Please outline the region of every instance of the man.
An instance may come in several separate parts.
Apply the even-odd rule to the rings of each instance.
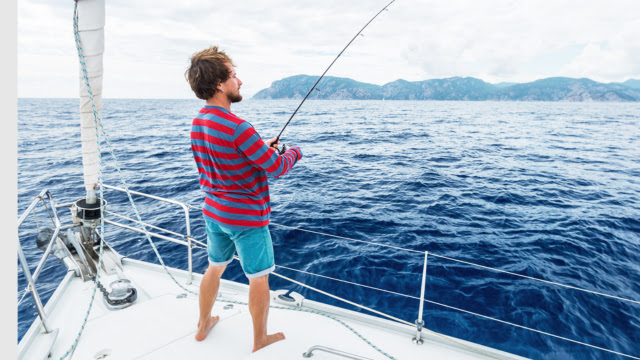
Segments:
[[[251,125],[230,112],[230,104],[241,101],[240,89],[242,82],[236,75],[233,62],[224,52],[214,46],[193,55],[190,66],[185,75],[196,96],[207,102],[193,121],[191,136],[192,151],[200,175],[200,185],[205,194],[203,212],[207,228],[209,264],[201,282],[199,299],[200,315],[196,340],[202,341],[220,318],[210,315],[217,295],[221,276],[237,250],[242,268],[249,280],[249,310],[252,317],[254,338],[253,352],[285,338],[283,333],[267,334],[267,321],[270,299],[268,276],[275,268],[272,243],[268,227],[270,215],[270,200],[267,173],[277,177],[285,175],[303,155],[300,148],[292,145],[282,156],[275,149],[279,145],[274,138],[264,142]]]

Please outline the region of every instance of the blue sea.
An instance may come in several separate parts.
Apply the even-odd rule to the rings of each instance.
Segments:
[[[302,147],[304,157],[286,177],[270,179],[273,223],[440,255],[640,302],[640,104],[614,103],[372,101],[307,101],[283,134],[282,141]],[[429,300],[640,358],[640,304],[600,296],[435,257],[429,255],[425,297]],[[197,100],[143,100],[105,99],[102,120],[130,189],[201,206],[203,199],[189,141],[190,122],[203,104]],[[60,204],[84,197],[77,99],[18,99],[18,210],[20,215],[41,189],[49,189]],[[276,264],[404,294],[419,298],[424,255],[271,225]],[[535,359],[626,359],[616,355],[426,302],[423,319],[428,329]],[[418,318],[418,300],[278,268],[283,275],[413,323]],[[246,100],[232,106],[232,112],[252,123],[263,138],[275,137],[299,102]],[[158,263],[145,237],[107,225],[105,238],[121,255]],[[144,221],[184,234],[184,216],[179,208],[135,197]],[[26,221],[18,235],[33,269],[43,253],[35,247],[36,230],[50,225],[46,211],[40,210]],[[38,283],[38,290],[46,303],[65,273],[65,267],[52,257]],[[159,250],[169,266],[187,269],[186,247],[156,239]],[[291,289],[309,298],[345,307],[335,300],[272,276],[271,289]],[[35,318],[35,308],[29,294],[18,308],[18,341]],[[125,195],[114,191],[105,191],[109,209],[134,217]],[[104,145],[105,183],[121,186],[121,180]],[[205,243],[204,223],[200,210],[191,211],[193,237]],[[248,282],[236,261],[225,272],[225,279]],[[194,250],[194,270],[201,273],[207,268],[206,251]],[[18,298],[26,282],[18,270]],[[69,223],[68,210],[61,208],[61,218]]]

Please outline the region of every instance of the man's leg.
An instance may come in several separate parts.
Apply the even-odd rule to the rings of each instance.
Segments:
[[[269,286],[268,279],[268,275],[249,279],[250,286],[249,295],[249,308],[253,323],[254,341],[254,346],[252,352],[256,352],[262,348],[285,338],[284,334],[280,332],[273,334],[267,334],[267,322],[270,300]]]
[[[211,317],[211,311],[213,306],[218,292],[221,277],[227,265],[221,266],[214,266],[210,265],[206,271],[201,281],[199,298],[200,314],[198,325],[198,330],[195,336],[196,341],[201,341],[206,338],[209,332],[218,321],[220,316]]]

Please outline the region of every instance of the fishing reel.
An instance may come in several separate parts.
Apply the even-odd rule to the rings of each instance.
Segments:
[[[275,147],[275,148],[278,153],[278,154],[282,155],[292,146],[289,144],[285,144],[283,143],[281,148],[279,148]]]

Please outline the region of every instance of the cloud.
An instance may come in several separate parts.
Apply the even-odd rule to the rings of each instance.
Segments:
[[[640,78],[640,39],[638,35],[640,32],[640,19],[633,22],[626,23],[621,31],[609,41],[598,43],[589,43],[583,48],[582,52],[563,68],[563,72],[569,76],[582,77],[588,77],[602,81],[624,81],[630,78]]]
[[[638,16],[640,5],[637,1],[621,0],[607,6],[572,0],[545,1],[519,0],[450,1],[398,0],[374,21],[333,66],[328,75],[352,78],[359,81],[382,84],[401,78],[414,81],[446,76],[475,76],[490,81],[527,81],[550,76],[584,76],[606,81],[617,81],[625,77],[640,77],[636,59],[640,58]],[[182,75],[192,54],[212,44],[218,44],[230,54],[238,66],[238,74],[244,82],[243,90],[247,97],[283,77],[299,74],[320,75],[357,31],[386,4],[388,0],[351,1],[333,0],[318,2],[289,0],[224,2],[213,0],[140,0],[136,1],[108,0],[106,4],[105,51],[105,97],[141,96],[146,97],[193,97]],[[18,66],[19,96],[46,96],[42,89],[60,86],[59,96],[77,96],[77,61],[73,39],[72,26],[73,3],[38,0],[20,0],[18,7]]]

